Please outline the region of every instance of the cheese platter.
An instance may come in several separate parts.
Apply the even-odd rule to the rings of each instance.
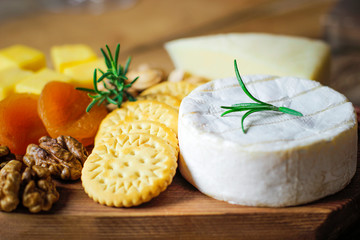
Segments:
[[[99,59],[85,45],[57,46],[51,50],[55,71],[50,70],[33,86],[34,76],[41,72],[31,73],[20,81],[3,87],[6,91],[0,104],[4,126],[0,133],[2,149],[7,145],[19,158],[8,162],[9,153],[2,154],[2,195],[0,218],[9,226],[1,233],[4,237],[49,238],[77,237],[82,238],[188,238],[211,239],[225,238],[262,239],[265,235],[269,239],[334,238],[359,218],[359,183],[358,122],[353,105],[341,94],[313,80],[323,80],[328,68],[329,50],[325,44],[302,39],[254,34],[256,38],[286,46],[290,51],[282,53],[287,57],[299,46],[312,46],[319,51],[314,58],[312,73],[307,73],[311,80],[294,77],[278,77],[267,75],[254,75],[241,78],[235,59],[234,64],[236,78],[206,79],[190,72],[169,76],[167,80],[157,80],[161,71],[147,67],[140,68],[127,79],[130,58],[124,66],[118,65],[119,44],[116,49],[114,58],[108,46],[102,52],[107,70],[95,69],[92,81],[89,69],[98,65]],[[25,130],[41,129],[38,137],[19,131],[10,120],[18,115],[32,121]],[[9,57],[10,67],[3,70],[23,74],[32,70]],[[271,56],[259,57],[268,63],[263,71],[274,71],[283,60],[272,61]],[[301,62],[307,62],[308,56],[299,53],[294,71],[301,71]],[[28,111],[20,103],[26,99],[31,99],[34,111]],[[237,103],[246,95],[255,102],[249,103]],[[12,50],[6,49],[10,56],[24,46],[14,46]],[[60,81],[53,81],[54,74],[67,75]],[[247,42],[253,42],[254,38],[240,35]],[[240,115],[236,113],[230,117],[224,115],[242,111],[249,111]],[[229,36],[219,36],[228,44]],[[33,60],[43,68],[43,61]],[[187,62],[183,57],[177,67]],[[241,61],[246,62],[249,56],[244,55]],[[33,140],[41,137],[38,144]],[[225,48],[222,54],[229,54]]]

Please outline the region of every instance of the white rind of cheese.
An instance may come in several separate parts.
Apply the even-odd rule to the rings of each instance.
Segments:
[[[280,76],[294,76],[309,79],[316,80],[324,84],[328,83],[330,68],[330,48],[325,42],[306,38],[271,34],[257,33],[232,33],[228,34],[221,34],[173,40],[165,44],[165,48],[169,54],[174,64],[175,68],[183,70],[195,75],[202,76],[211,79],[223,78],[233,76],[233,62],[235,58],[241,67],[240,72],[245,75],[256,74],[266,74]]]
[[[348,184],[355,173],[357,160],[357,122],[352,104],[341,94],[314,81],[291,77],[277,77],[256,75],[242,77],[248,89],[256,98],[274,105],[288,107],[301,112],[305,116],[301,117],[274,112],[263,112],[255,113],[247,117],[244,122],[247,133],[243,133],[241,127],[241,118],[243,112],[232,113],[223,117],[219,116],[225,111],[220,106],[229,106],[236,103],[253,102],[242,90],[235,78],[227,78],[212,81],[199,87],[183,99],[180,107],[179,118],[180,171],[185,178],[203,193],[216,199],[242,205],[276,207],[304,204],[338,192]]]

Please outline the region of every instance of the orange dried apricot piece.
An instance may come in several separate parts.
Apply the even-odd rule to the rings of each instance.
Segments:
[[[45,85],[39,98],[38,107],[38,113],[51,137],[55,138],[61,135],[65,135],[72,136],[86,146],[93,144],[94,138],[97,132],[99,126],[103,118],[107,115],[108,111],[104,105],[96,106],[93,107],[90,112],[86,113],[86,108],[91,101],[87,94],[87,93],[76,90],[72,84],[53,81]]]
[[[38,96],[33,94],[12,94],[0,102],[0,145],[6,145],[13,153],[21,155],[25,154],[27,145],[31,143],[37,143],[40,137],[47,135],[47,131],[37,113]]]

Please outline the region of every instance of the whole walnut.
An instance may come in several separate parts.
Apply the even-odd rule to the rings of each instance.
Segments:
[[[22,175],[22,186],[23,184],[22,201],[23,205],[28,208],[30,212],[35,213],[42,211],[46,211],[50,210],[54,202],[56,202],[59,198],[59,193],[57,192],[55,184],[52,180],[50,171],[46,168],[40,166],[34,165],[25,169]]]
[[[15,209],[19,202],[19,192],[21,181],[21,172],[22,162],[15,160],[10,160],[0,171],[0,210],[4,211],[9,212]]]
[[[40,138],[39,145],[33,144],[28,145],[26,153],[22,161],[29,167],[36,165],[44,167],[48,169],[52,175],[58,178],[65,180],[76,180],[80,178],[81,174],[82,166],[88,156],[87,152],[83,145],[74,138],[67,136],[59,136],[57,139],[46,136]]]

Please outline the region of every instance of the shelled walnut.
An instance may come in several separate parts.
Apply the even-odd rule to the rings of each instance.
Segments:
[[[9,212],[15,209],[19,202],[19,192],[21,180],[21,170],[22,162],[15,160],[10,160],[0,171],[0,210],[4,211]]]
[[[69,136],[60,136],[55,139],[45,136],[39,139],[39,145],[33,144],[28,145],[26,153],[22,161],[29,167],[36,165],[44,167],[50,170],[51,175],[64,180],[78,180],[81,176],[81,172],[83,164],[87,158],[88,154],[86,150],[80,142],[73,138]]]
[[[46,211],[50,210],[52,206],[59,198],[59,193],[57,192],[55,184],[52,180],[50,172],[48,169],[41,166],[34,165],[26,168],[22,175],[22,182],[23,186],[22,201],[23,205],[28,208],[30,212],[35,213],[42,211]]]
[[[14,154],[12,154],[7,146],[0,146],[0,169],[4,167],[10,160],[15,160],[16,158]]]

